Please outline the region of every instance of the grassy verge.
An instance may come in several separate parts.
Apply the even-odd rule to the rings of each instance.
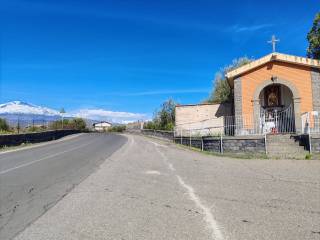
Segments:
[[[305,158],[307,160],[320,160],[320,153],[315,153],[311,154],[307,154]]]

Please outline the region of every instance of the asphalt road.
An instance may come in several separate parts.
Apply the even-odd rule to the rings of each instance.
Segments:
[[[73,136],[46,144],[31,148],[0,154],[0,239],[4,240],[13,238],[16,234],[30,224],[54,205],[77,185],[89,175],[99,168],[100,164],[106,160],[111,154],[122,146],[128,140],[124,137],[119,135],[101,134],[83,134],[79,136]]]
[[[155,240],[161,239],[166,240],[203,240],[207,239],[224,240],[271,240],[276,239],[283,240],[320,239],[320,161],[272,160],[246,160],[215,157],[183,149],[174,145],[139,136],[128,136],[128,142],[107,159],[96,172],[83,181],[65,197],[16,237],[16,240],[76,240],[80,239],[117,240],[134,240],[138,239]]]

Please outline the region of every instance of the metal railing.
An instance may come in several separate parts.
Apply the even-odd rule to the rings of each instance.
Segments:
[[[301,116],[302,125],[302,129],[303,133],[308,134],[316,133],[320,133],[320,112],[314,111],[313,112],[309,112],[305,113]]]
[[[266,133],[294,133],[295,131],[295,121],[293,107],[294,106],[290,105],[284,110],[278,111],[276,110],[270,111],[263,109],[261,109],[260,119],[263,130]]]
[[[270,111],[261,109],[259,117],[256,117],[252,115],[226,116],[221,117],[217,118],[206,119],[201,121],[189,123],[184,123],[176,126],[174,131],[176,136],[189,136],[190,134],[193,136],[221,136],[219,135],[231,136],[264,135],[270,133],[291,133],[295,132],[295,121],[294,114],[292,106],[289,106],[288,108],[282,111]]]
[[[12,133],[20,133],[39,132],[51,130],[57,130],[62,129],[69,130],[74,128],[72,126],[67,124],[67,120],[69,122],[75,118],[71,118],[73,117],[64,118],[64,121],[62,121],[62,118],[54,118],[50,119],[50,118],[32,117],[19,116],[17,117],[0,117],[4,119],[8,125],[9,127],[9,132]],[[87,122],[87,127],[91,129],[91,122]]]

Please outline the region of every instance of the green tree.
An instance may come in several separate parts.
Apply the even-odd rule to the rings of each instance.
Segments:
[[[232,64],[226,66],[216,73],[215,77],[213,81],[213,89],[209,97],[205,102],[212,103],[218,103],[229,102],[233,101],[233,97],[232,92],[225,76],[227,72],[228,72],[242,66],[247,64],[253,61],[254,60],[246,57],[244,57],[237,59],[233,60]]]
[[[307,39],[309,43],[309,46],[307,50],[307,55],[310,59],[311,58],[320,60],[320,13],[317,13],[314,20],[313,25],[307,36]]]
[[[155,113],[154,116],[153,120],[148,122],[144,124],[144,128],[146,129],[165,130],[173,130],[175,121],[175,111],[176,103],[171,99],[169,99],[162,104],[160,110]]]
[[[62,119],[64,120],[58,120],[51,123],[49,127],[51,129],[58,130],[56,129],[60,129],[63,127],[61,126],[65,126],[62,128],[71,128],[70,123],[71,122],[67,119]]]
[[[125,131],[126,130],[126,126],[124,125],[115,125],[117,126],[113,126],[109,128],[108,127],[108,132],[120,132],[120,133]]]
[[[81,131],[86,130],[86,121],[85,123],[84,119],[80,118],[75,118],[70,121],[70,127],[71,125],[72,129],[79,130]]]
[[[143,127],[145,128],[143,129],[156,129],[156,124],[152,121],[147,121],[149,122],[145,122]]]
[[[175,121],[175,111],[176,103],[171,99],[169,99],[162,104],[160,111],[158,111],[155,119],[159,129],[166,130],[173,130],[174,125]]]
[[[10,129],[8,124],[6,120],[1,118],[0,119],[0,131],[9,131],[9,129]]]

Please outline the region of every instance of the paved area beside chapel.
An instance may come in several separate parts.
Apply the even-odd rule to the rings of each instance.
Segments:
[[[24,231],[15,239],[43,240],[74,239],[149,239],[179,239],[183,240],[222,239],[252,240],[263,239],[269,240],[276,239],[282,240],[320,239],[320,161],[272,160],[247,160],[216,157],[186,150],[169,143],[165,143],[140,136],[127,135],[128,142],[118,151],[106,159],[97,171],[76,187],[65,197]]]

